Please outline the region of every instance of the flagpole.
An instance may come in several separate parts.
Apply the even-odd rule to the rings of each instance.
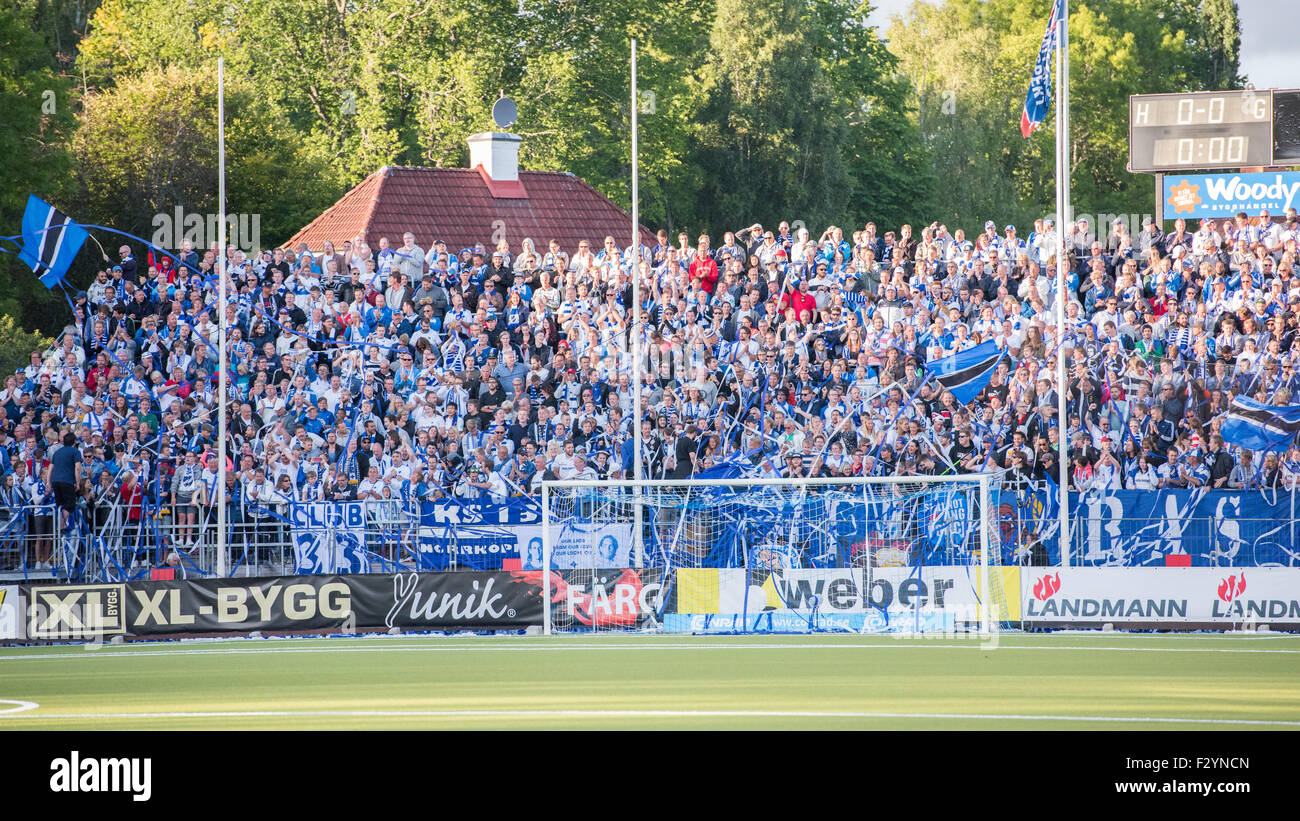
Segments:
[[[227,576],[226,547],[227,497],[226,488],[227,384],[227,364],[226,301],[228,289],[228,275],[226,261],[226,216],[224,118],[224,58],[218,57],[218,139],[219,179],[218,183],[219,235],[218,263],[219,287],[216,309],[218,320],[218,411],[217,452],[218,470],[216,499],[218,508],[216,574],[219,579]]]
[[[1069,145],[1068,58],[1068,0],[1060,0],[1061,5],[1057,26],[1057,121],[1055,145],[1056,163],[1057,236],[1057,367],[1058,404],[1059,532],[1060,559],[1063,566],[1070,567],[1069,458],[1069,425],[1067,403],[1067,379],[1065,346],[1066,330],[1067,267],[1066,228],[1070,208],[1069,199],[1070,166],[1068,153]]]
[[[633,305],[631,311],[633,415],[632,420],[634,445],[633,460],[633,479],[638,482],[642,479],[642,446],[641,419],[642,415],[641,386],[641,330],[639,326],[641,304],[640,283],[640,242],[638,172],[638,98],[636,60],[636,39],[631,39],[631,166],[632,172],[631,197],[632,233],[632,285]],[[633,543],[635,566],[641,567],[643,563],[642,511],[639,497],[634,503],[634,524]],[[634,496],[640,497],[641,489],[638,484],[634,488]]]

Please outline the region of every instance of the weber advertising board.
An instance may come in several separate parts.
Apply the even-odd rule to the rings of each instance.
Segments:
[[[665,620],[665,628],[676,632],[804,632],[827,629],[861,632],[926,632],[959,630],[979,621],[978,572],[958,567],[913,568],[897,567],[764,570],[726,569],[685,569],[677,571],[677,613]],[[1006,599],[1002,618],[1013,618],[1019,601],[1017,568],[997,568],[994,589],[999,600]]]

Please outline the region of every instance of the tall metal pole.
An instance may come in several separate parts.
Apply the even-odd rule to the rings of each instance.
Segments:
[[[979,544],[981,556],[978,570],[979,576],[978,594],[982,605],[980,609],[978,631],[982,634],[988,634],[992,632],[994,621],[994,605],[990,598],[992,587],[990,577],[991,573],[1001,571],[995,569],[990,557],[990,524],[993,520],[991,507],[990,478],[987,474],[980,478],[978,486],[978,494],[980,514],[979,523]]]
[[[1067,239],[1067,222],[1070,218],[1069,190],[1070,172],[1069,143],[1068,61],[1068,0],[1061,0],[1061,8],[1057,26],[1057,73],[1056,186],[1058,234],[1057,239],[1057,361],[1059,452],[1058,458],[1059,476],[1059,525],[1061,562],[1067,568],[1070,564],[1069,455],[1069,425],[1067,401],[1068,384],[1064,341],[1066,337]]]
[[[632,234],[632,285],[633,305],[631,311],[633,415],[631,422],[633,429],[633,479],[639,482],[642,478],[642,439],[641,426],[642,410],[641,335],[640,321],[641,305],[640,282],[640,248],[638,154],[638,95],[636,61],[636,39],[631,39],[631,165],[632,173],[631,196]],[[634,529],[633,536],[634,562],[637,567],[643,566],[642,511],[640,502],[641,488],[637,485],[634,489]]]
[[[216,309],[218,320],[219,377],[218,382],[218,446],[217,450],[218,470],[216,497],[218,510],[216,574],[220,578],[227,576],[226,547],[227,498],[226,487],[227,392],[228,369],[226,319],[228,284],[226,253],[226,215],[224,129],[224,58],[218,57],[218,82],[219,226],[219,250],[218,259],[219,289]]]

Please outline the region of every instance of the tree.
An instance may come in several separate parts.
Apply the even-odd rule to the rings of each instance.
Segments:
[[[113,227],[149,239],[158,216],[170,217],[178,207],[189,213],[217,213],[217,108],[215,66],[198,69],[150,69],[137,77],[123,78],[114,89],[87,95],[74,143],[80,195],[76,213],[79,220]],[[286,124],[236,76],[227,79],[228,212],[267,215],[263,244],[285,240],[337,195],[324,165],[304,155]]]
[[[39,15],[35,0],[18,0],[0,5],[0,181],[0,224],[6,226],[5,234],[17,234],[29,194],[35,192],[49,200],[57,200],[67,191],[65,184],[71,161],[66,145],[74,126],[72,84],[55,71],[47,36],[38,29]],[[0,255],[0,313],[18,316],[31,326],[51,328],[63,301],[40,285],[30,269],[9,253]]]
[[[1202,35],[1210,62],[1207,72],[1207,89],[1241,88],[1244,82],[1240,74],[1240,25],[1236,0],[1202,0],[1200,18],[1202,25]]]
[[[714,225],[737,227],[756,221],[772,223],[795,214],[812,224],[824,224],[842,217],[847,209],[850,185],[847,167],[839,148],[847,133],[844,104],[833,97],[833,89],[819,61],[808,59],[806,45],[809,34],[808,18],[799,16],[796,5],[778,0],[719,0],[703,75],[704,105],[697,134],[699,162],[706,175],[701,195],[701,216]]]
[[[14,316],[9,314],[0,314],[0,375],[12,375],[16,370],[30,365],[30,355],[33,351],[45,352],[55,340],[45,336],[38,331],[26,331],[18,323]]]
[[[901,71],[911,84],[920,126],[946,203],[943,215],[971,229],[988,217],[1026,221],[1052,212],[1055,98],[1048,122],[1027,140],[1020,138],[1018,126],[1026,89],[1046,22],[1048,4],[1032,0],[948,0],[941,4],[917,2],[889,29],[889,47],[899,58]],[[1070,44],[1071,192],[1074,212],[1151,212],[1154,204],[1151,178],[1127,172],[1127,99],[1130,94],[1236,86],[1235,4],[1211,0],[1195,5],[1166,0],[1090,0],[1070,4]]]
[[[864,0],[819,0],[808,5],[810,53],[818,59],[832,87],[834,98],[844,102],[848,129],[840,148],[851,178],[850,221],[860,227],[870,218],[892,226],[910,222],[927,222],[934,218],[934,177],[927,151],[916,124],[909,117],[909,92],[906,82],[897,76],[898,61],[875,30],[866,23],[870,10]]]

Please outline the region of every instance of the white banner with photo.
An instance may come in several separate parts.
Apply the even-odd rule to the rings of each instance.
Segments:
[[[577,523],[551,526],[551,568],[558,569],[589,568],[613,569],[634,567],[632,527],[629,523]],[[524,570],[538,570],[542,568],[542,528],[538,526],[519,526],[518,530],[522,565]]]

